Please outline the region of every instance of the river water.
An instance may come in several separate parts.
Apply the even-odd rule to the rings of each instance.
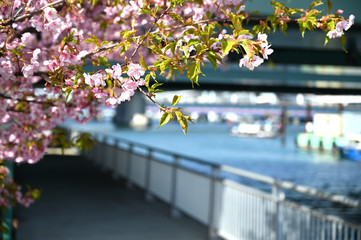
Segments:
[[[209,162],[233,166],[246,170],[269,176],[281,180],[285,180],[326,191],[326,192],[344,195],[357,199],[361,199],[361,162],[350,161],[328,153],[310,152],[296,148],[295,141],[297,133],[304,131],[304,126],[295,126],[289,125],[287,128],[286,140],[283,145],[280,138],[264,139],[235,137],[230,135],[230,126],[225,123],[198,123],[190,125],[188,135],[184,135],[179,125],[174,123],[158,128],[156,123],[146,130],[141,131],[137,131],[127,128],[116,128],[110,123],[101,123],[93,122],[87,125],[84,125],[83,130],[90,129],[95,132],[102,132],[114,136],[166,150],[176,153],[201,159]]]

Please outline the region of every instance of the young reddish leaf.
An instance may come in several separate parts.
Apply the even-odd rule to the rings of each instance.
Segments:
[[[331,0],[327,0],[327,4],[328,10],[326,11],[330,12],[332,7],[332,3]]]

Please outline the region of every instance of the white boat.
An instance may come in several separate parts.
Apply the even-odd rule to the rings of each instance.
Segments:
[[[274,123],[270,121],[256,121],[252,123],[250,123],[242,122],[237,125],[232,127],[231,130],[231,135],[241,137],[247,137],[266,138],[273,138],[277,136],[279,131],[278,130],[278,129]]]

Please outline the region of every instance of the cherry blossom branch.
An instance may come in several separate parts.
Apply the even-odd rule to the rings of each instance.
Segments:
[[[96,54],[109,50],[118,46],[120,44],[118,43],[113,43],[107,46],[103,47],[102,47],[93,52],[91,52],[82,57],[82,59],[86,59],[91,57]]]
[[[140,87],[138,85],[138,90],[141,92],[151,101],[160,109],[163,111],[165,111],[168,109],[161,106],[148,94]]]
[[[148,36],[152,30],[153,28],[160,19],[171,9],[171,5],[169,6],[168,6],[166,10],[158,17],[155,19],[154,23],[147,32],[144,37],[133,52],[130,58],[131,61],[132,59],[138,51],[140,47]]]
[[[0,23],[1,26],[5,26],[10,25],[15,22],[17,22],[24,21],[24,20],[33,16],[40,13],[41,12],[46,8],[52,6],[57,6],[66,2],[66,0],[57,0],[57,1],[50,3],[46,5],[41,8],[34,11],[30,12],[18,17],[17,16],[16,14],[11,18],[7,20],[2,23]]]
[[[56,101],[42,101],[26,99],[14,99],[10,96],[0,93],[0,98],[14,100],[21,102],[25,102],[39,104],[45,104],[55,106],[57,106]]]

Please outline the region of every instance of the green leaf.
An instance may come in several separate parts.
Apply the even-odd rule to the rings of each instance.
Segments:
[[[306,29],[306,25],[308,25],[304,22],[299,22],[300,31],[302,35],[303,38],[305,33]]]
[[[160,64],[160,72],[162,72],[166,69],[167,69],[172,60],[170,59],[165,59],[167,60],[163,60]]]
[[[151,86],[151,90],[154,91],[155,89],[156,88],[164,84],[162,83],[155,83]]]
[[[288,26],[286,22],[284,22],[280,27],[280,29],[284,35],[287,35],[286,29],[287,31]]]
[[[200,62],[196,61],[197,62],[192,62],[188,69],[188,71],[187,75],[189,79],[190,79],[192,83],[192,88],[193,86],[194,88],[193,83],[196,83],[198,86],[198,82],[199,74],[202,73],[200,69]]]
[[[71,92],[72,94],[72,89],[68,89],[66,92],[66,100],[68,100],[70,96]]]
[[[310,10],[315,7],[320,5],[325,4],[321,1],[314,1],[310,4],[309,9]]]
[[[15,55],[20,56],[21,55],[19,51],[15,49],[10,49],[9,51]]]
[[[198,39],[191,39],[190,41],[189,39],[187,46],[189,46],[202,42]]]
[[[255,25],[252,29],[252,35],[256,35],[260,32],[261,28],[261,26],[259,25]]]
[[[168,14],[173,20],[183,23],[183,18],[179,15],[173,12],[172,12]]]
[[[208,57],[207,55],[207,58],[212,65],[215,71],[216,71],[217,67],[217,65],[216,61],[213,57],[209,55]]]
[[[90,0],[90,1],[94,7],[99,1],[100,0]]]
[[[41,190],[37,189],[33,189],[32,191],[31,189],[31,195],[34,200],[36,200],[40,198],[41,194]]]
[[[146,74],[145,81],[145,85],[148,89],[149,88],[150,74],[148,74],[147,76]]]
[[[172,117],[172,114],[167,112],[165,112],[162,116],[160,120],[160,124],[159,124],[158,128],[168,123]]]
[[[232,49],[235,44],[235,41],[231,40],[230,40],[226,39],[228,40],[223,40],[221,46],[222,44],[223,57],[228,54],[231,49]]]
[[[187,133],[188,125],[187,118],[184,116],[183,115],[180,111],[176,111],[175,113],[177,117],[177,119],[179,123],[180,124],[183,131],[186,136]]]
[[[114,42],[110,41],[104,41],[100,44],[103,46],[103,45],[112,44]]]
[[[328,36],[326,34],[325,38],[324,47],[328,42],[330,40]]]
[[[180,100],[182,96],[178,96],[176,95],[173,97],[172,104],[174,106],[179,103]]]
[[[110,67],[110,65],[107,58],[105,57],[98,57],[97,61],[98,61],[99,64],[107,67]]]
[[[335,28],[335,22],[333,21],[331,21],[327,23],[327,27],[331,30],[334,30]]]
[[[347,50],[345,49],[346,39],[345,35],[342,35],[340,38],[341,43],[343,51],[344,50],[347,54]]]
[[[206,54],[212,57],[222,63],[222,59],[223,60],[221,56],[220,56],[214,52],[213,51],[209,51],[204,54]]]
[[[190,54],[189,50],[187,46],[181,46],[181,48],[183,51],[186,58],[189,58]]]
[[[126,30],[124,32],[123,30],[120,34],[121,36],[122,34],[124,39],[125,39],[136,33],[136,30]]]
[[[83,41],[86,43],[94,43],[98,48],[100,45],[99,41],[96,36],[92,35],[91,36],[91,37]]]
[[[143,70],[148,70],[148,66],[147,65],[144,61],[143,57],[141,53],[139,53],[140,57],[140,62],[141,66],[145,69]]]
[[[81,150],[84,148],[84,149],[87,153],[88,150],[95,142],[92,137],[91,134],[87,133],[82,133],[80,136],[79,135],[75,141],[76,146]]]

